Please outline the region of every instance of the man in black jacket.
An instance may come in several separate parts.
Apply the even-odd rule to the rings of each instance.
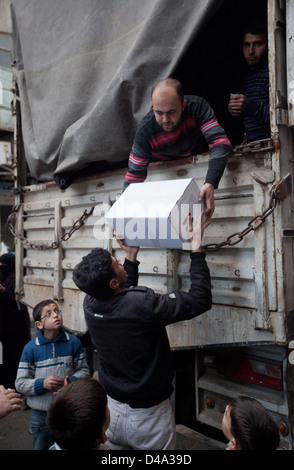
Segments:
[[[157,294],[151,288],[137,286],[138,274],[137,247],[126,246],[123,240],[117,240],[126,254],[124,266],[107,251],[102,249],[95,249],[87,255],[75,269],[73,276],[74,281],[80,289],[88,294],[84,301],[84,310],[88,329],[98,357],[98,375],[107,392],[111,418],[108,434],[109,443],[113,449],[140,449],[145,450],[174,449],[175,441],[175,428],[172,409],[169,398],[172,392],[173,368],[170,348],[165,326],[179,321],[191,319],[210,309],[212,300],[211,295],[210,273],[203,253],[198,249],[190,253],[191,261],[190,273],[191,285],[189,292],[178,291],[168,294]]]

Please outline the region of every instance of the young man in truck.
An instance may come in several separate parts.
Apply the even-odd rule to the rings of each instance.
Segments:
[[[267,55],[268,51],[267,32],[266,24],[257,20],[248,24],[244,29],[243,42],[243,51],[244,57],[249,67],[249,70],[244,81],[241,94],[232,94],[228,106],[229,111],[232,116],[243,116],[244,131],[248,142],[270,138],[270,122],[269,99],[269,73]]]

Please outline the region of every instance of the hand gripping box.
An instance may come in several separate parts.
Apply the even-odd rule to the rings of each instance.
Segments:
[[[200,246],[201,238],[201,230],[200,225],[202,205],[198,202],[199,189],[194,179],[178,179],[176,180],[136,183],[129,185],[105,216],[107,221],[116,233],[124,238],[127,245],[132,246],[184,249],[190,250],[191,233],[189,229],[189,215],[190,213],[193,226],[198,223],[199,229],[198,237]]]

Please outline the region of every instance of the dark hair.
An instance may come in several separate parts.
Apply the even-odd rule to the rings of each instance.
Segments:
[[[101,383],[97,380],[91,377],[83,377],[74,380],[62,388],[50,405],[47,414],[47,425],[52,438],[62,449],[69,450],[90,450],[97,444],[103,427],[106,421],[107,399],[106,393]]]
[[[15,261],[15,257],[14,253],[6,253],[0,256],[0,263],[4,263],[2,264],[7,265],[14,267]]]
[[[81,262],[76,267],[73,272],[73,279],[78,288],[84,292],[96,298],[103,299],[110,297],[113,293],[113,292],[109,285],[111,280],[115,274],[111,266],[112,262],[111,254],[107,250],[96,248],[90,252],[87,256],[83,257]]]
[[[34,307],[33,312],[33,317],[34,321],[40,321],[43,307],[53,303],[57,305],[55,301],[51,299],[47,299],[40,302]]]
[[[241,450],[275,450],[279,444],[279,433],[277,425],[267,410],[256,400],[252,398],[244,396],[238,396],[230,405],[231,432],[237,441]]]
[[[155,90],[162,85],[167,86],[174,88],[178,95],[181,101],[184,101],[184,94],[183,85],[177,80],[173,78],[164,78],[166,79],[162,79],[155,83],[152,89],[151,96],[151,100]]]
[[[246,23],[246,24],[243,29],[243,37],[246,33],[250,33],[254,35],[265,34],[267,38],[267,24],[265,20],[263,19],[254,19]]]

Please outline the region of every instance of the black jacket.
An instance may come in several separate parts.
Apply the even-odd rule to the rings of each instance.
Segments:
[[[157,294],[150,288],[132,286],[106,300],[99,300],[87,295],[84,301],[85,316],[89,332],[94,345],[97,350],[99,378],[110,396],[118,401],[126,403],[135,408],[154,406],[169,397],[173,390],[172,384],[173,372],[170,348],[165,326],[183,320],[191,319],[203,313],[211,308],[211,291],[209,270],[203,253],[191,253],[191,265],[190,269],[191,285],[189,292],[177,291],[170,294]],[[138,262],[134,263],[125,260],[124,267],[128,275],[128,285],[137,284],[138,274]]]

